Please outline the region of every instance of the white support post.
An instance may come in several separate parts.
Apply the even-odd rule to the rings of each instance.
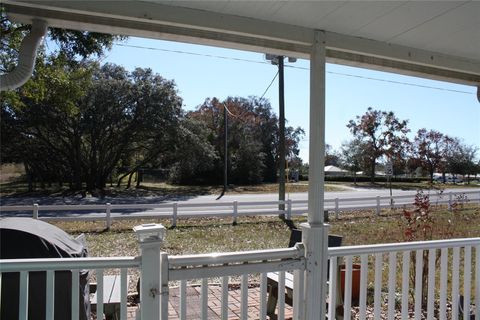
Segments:
[[[37,204],[33,204],[33,219],[38,219],[39,209],[39,205]]]
[[[234,201],[233,204],[233,223],[231,224],[236,225],[237,225],[238,208],[238,201]]]
[[[381,211],[380,202],[380,196],[377,196],[376,199],[376,206],[377,204],[376,210],[376,214],[377,216],[380,215]]]
[[[310,320],[326,319],[326,300],[328,247],[328,225],[324,225],[324,176],[325,130],[325,36],[324,32],[315,30],[312,48],[310,56],[310,81],[309,152],[309,165],[308,212],[307,223],[302,224],[303,240],[305,247],[306,268],[305,285],[305,319]]]
[[[146,224],[133,227],[133,229],[137,236],[141,251],[141,278],[140,283],[141,319],[166,319],[161,317],[166,311],[161,307],[166,296],[168,300],[168,287],[164,287],[166,280],[168,281],[168,258],[163,254],[162,259],[160,250],[166,230],[164,226],[160,224]]]
[[[178,206],[178,204],[176,201],[174,204],[173,202],[173,206],[172,223],[172,227],[176,227],[177,223]]]
[[[335,198],[335,219],[338,220],[339,216],[339,198]]]
[[[287,220],[291,220],[291,213],[292,207],[292,203],[291,199],[288,199],[287,202],[287,216],[286,214]]]
[[[111,205],[110,203],[106,203],[106,229],[109,230],[111,226]]]
[[[302,241],[305,245],[306,268],[305,283],[305,319],[311,320],[316,319],[326,319],[326,304],[319,303],[319,301],[326,301],[327,275],[328,262],[327,258],[328,254],[328,235],[329,225],[324,223],[321,227],[307,223],[301,223],[302,233]]]

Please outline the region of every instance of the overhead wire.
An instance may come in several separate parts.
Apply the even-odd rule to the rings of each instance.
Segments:
[[[326,73],[335,75],[358,78],[368,80],[377,81],[395,84],[429,89],[445,91],[464,94],[469,94],[473,95],[477,93],[453,89],[418,84],[406,82],[372,77],[347,73],[338,72],[330,71],[326,71]],[[159,51],[182,54],[221,59],[227,60],[238,61],[261,64],[270,64],[270,62],[262,61],[240,58],[215,55],[191,52],[179,50],[175,50],[153,47],[116,43],[116,46],[126,47]],[[286,68],[290,68],[304,70],[309,70],[309,68],[292,65],[285,65]],[[262,96],[263,97],[266,93],[278,74],[278,71],[274,78]]]

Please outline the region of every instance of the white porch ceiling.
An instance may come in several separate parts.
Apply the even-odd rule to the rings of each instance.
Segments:
[[[7,11],[13,19],[23,22],[29,22],[35,17],[47,20],[51,26],[132,35],[171,40],[290,55],[308,58],[313,40],[314,30],[322,30],[329,61],[433,78],[473,85],[480,84],[480,1],[276,1],[159,1],[155,0],[139,1],[17,1],[5,0]]]
[[[172,6],[178,6],[216,12],[231,15],[245,17],[314,29],[325,30],[356,37],[360,37],[370,39],[463,57],[474,59],[480,59],[480,1],[237,1],[157,1],[152,0],[148,2],[161,3]]]

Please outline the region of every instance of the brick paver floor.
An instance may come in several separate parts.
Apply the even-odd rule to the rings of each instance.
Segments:
[[[192,320],[196,320],[201,318],[201,304],[200,302],[201,286],[189,286],[187,289],[187,319]],[[221,286],[210,285],[208,295],[208,319],[221,319]],[[240,319],[241,313],[240,309],[241,293],[241,289],[229,289],[228,319],[232,320],[236,319]],[[248,319],[259,319],[260,299],[260,291],[258,287],[248,288]],[[171,288],[169,295],[169,320],[174,320],[179,319],[180,307],[179,288]],[[285,319],[292,319],[293,310],[288,304],[285,309]],[[135,320],[135,308],[129,308],[128,319]]]

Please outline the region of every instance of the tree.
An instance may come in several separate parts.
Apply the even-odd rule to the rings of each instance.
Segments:
[[[328,144],[326,144],[325,149],[325,166],[331,165],[334,166],[340,166],[341,160],[341,155],[335,150],[333,150],[332,146]]]
[[[450,144],[450,149],[446,157],[446,161],[448,170],[454,175],[459,174],[463,176],[463,177],[467,176],[467,180],[469,181],[469,177],[476,174],[476,166],[475,162],[476,158],[476,154],[478,150],[476,147],[467,145],[462,143],[459,139],[453,138]]]
[[[363,151],[366,147],[363,142],[359,139],[355,139],[348,142],[342,144],[341,151],[341,166],[352,172],[354,176],[354,183],[356,186],[356,172],[363,169],[366,160],[367,160]]]
[[[164,166],[169,168],[169,181],[182,184],[189,183],[208,183],[207,174],[214,169],[214,164],[219,161],[219,156],[213,145],[210,143],[208,138],[210,131],[203,122],[188,116],[181,122],[178,132],[177,142],[171,145],[169,150],[164,160]]]
[[[124,39],[127,37],[86,31],[81,31],[53,28],[49,28],[48,33],[46,38],[50,41],[54,42],[58,47],[57,55],[62,55],[68,58],[69,63],[75,63],[93,56],[101,56],[106,49],[110,49],[114,41]],[[0,66],[2,74],[9,72],[15,67],[18,56],[18,52],[21,42],[30,30],[31,26],[23,24],[11,22],[6,15],[4,7],[0,6],[1,13],[0,24]]]
[[[444,165],[446,159],[445,159],[451,139],[447,136],[435,130],[427,131],[424,127],[417,132],[412,145],[413,152],[423,167],[428,171],[431,184],[433,181],[433,174]]]
[[[107,180],[120,163],[129,164],[135,168],[143,163],[157,161],[161,155],[176,139],[176,133],[182,118],[181,100],[177,95],[173,81],[167,80],[147,69],[137,69],[131,73],[119,66],[108,64],[101,67],[95,63],[70,64],[68,58],[63,56],[58,57],[52,56],[47,59],[44,65],[40,60],[34,77],[10,99],[2,100],[2,113],[7,113],[9,121],[13,122],[16,135],[23,138],[14,148],[17,157],[26,164],[27,172],[44,181],[68,181],[72,189],[81,189],[84,182],[88,190],[104,188]]]
[[[372,184],[374,182],[375,176],[375,168],[377,159],[383,156],[390,158],[396,157],[401,157],[400,152],[402,144],[409,142],[405,135],[410,131],[407,127],[408,120],[399,120],[393,112],[388,112],[375,110],[368,108],[367,112],[361,116],[357,116],[356,120],[350,120],[347,126],[355,138],[365,143],[364,153],[369,157],[369,166]]]
[[[204,123],[210,132],[208,136],[209,141],[214,147],[219,157],[210,173],[204,173],[210,178],[211,182],[220,182],[222,178],[224,153],[223,138],[223,112],[225,104],[228,109],[228,131],[229,175],[229,182],[244,184],[259,183],[263,181],[276,182],[278,162],[278,119],[272,111],[270,104],[267,100],[254,97],[245,98],[231,97],[222,102],[215,98],[208,99],[193,112],[189,113],[189,117]],[[287,157],[296,161],[299,151],[298,145],[301,137],[304,133],[302,128],[286,127],[286,151]]]

